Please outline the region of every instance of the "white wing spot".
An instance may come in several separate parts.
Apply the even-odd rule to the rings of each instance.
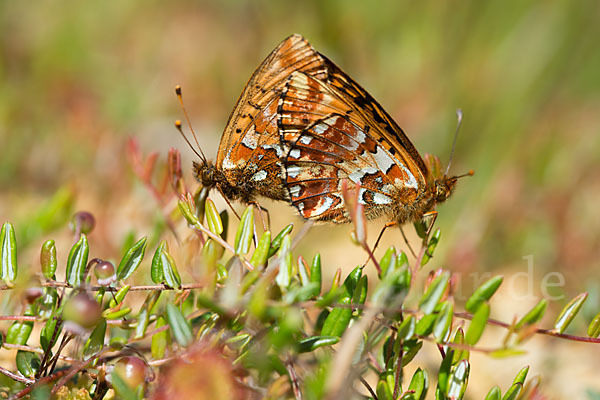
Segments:
[[[384,204],[388,204],[392,203],[392,199],[389,197],[383,194],[376,192],[375,192],[373,196],[373,200],[375,204],[383,205]]]
[[[313,217],[323,214],[325,212],[330,209],[334,202],[334,199],[330,197],[324,197],[317,208],[311,212],[310,216]]]
[[[308,145],[311,143],[313,137],[305,135],[299,138],[299,141],[301,144]]]
[[[395,163],[393,159],[383,147],[379,146],[378,145],[376,153],[372,154],[373,158],[374,158],[377,165],[382,172],[387,173],[389,170]]]
[[[292,198],[294,197],[298,197],[302,188],[300,185],[294,185],[289,188],[289,191]]]
[[[329,126],[326,124],[321,123],[321,124],[316,125],[313,127],[313,131],[317,134],[321,134],[327,130]]]
[[[257,136],[255,133],[255,128],[256,127],[252,126],[249,131],[245,134],[242,140],[242,144],[246,146],[248,148],[252,150],[256,149],[257,145],[258,145],[257,140]]]
[[[292,178],[296,178],[301,172],[301,167],[296,165],[292,165],[294,166],[289,166],[287,169],[287,175]]]
[[[300,150],[298,149],[294,149],[290,151],[289,156],[291,158],[297,159],[300,158]]]
[[[277,157],[282,157],[283,155],[283,151],[282,147],[278,144],[276,144],[270,145],[266,144],[262,146],[264,150],[274,149],[276,152]]]
[[[251,180],[256,181],[260,181],[266,179],[268,174],[267,173],[266,171],[262,170],[261,170],[257,172],[252,176]]]

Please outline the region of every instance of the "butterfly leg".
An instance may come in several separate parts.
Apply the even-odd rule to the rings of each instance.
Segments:
[[[372,251],[375,252],[381,240],[386,229],[391,227],[397,225],[397,222],[389,222],[385,224],[381,230],[375,243]]]
[[[256,206],[258,210],[259,216],[260,219],[263,227],[264,232],[265,231],[270,229],[270,215],[269,210],[260,205],[257,201],[252,201],[248,203],[255,206]],[[265,219],[263,215],[263,210],[266,215],[266,225],[265,223]]]
[[[401,225],[400,224],[399,228],[403,238],[407,246],[413,257],[417,258],[416,254],[413,249],[409,242],[405,233]]]

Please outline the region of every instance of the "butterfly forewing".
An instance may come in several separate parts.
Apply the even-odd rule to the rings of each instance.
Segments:
[[[414,201],[426,185],[425,177],[420,167],[406,150],[390,144],[380,125],[370,113],[369,109],[361,109],[353,102],[355,97],[336,89],[330,84],[313,78],[296,71],[289,78],[279,103],[279,125],[282,138],[290,147],[285,163],[286,183],[292,203],[296,206],[304,217],[321,221],[328,220],[344,223],[348,219],[341,192],[342,181],[347,178],[353,188],[360,184],[359,200],[365,205],[365,212],[368,218],[373,218],[388,211],[397,201],[407,205]]]
[[[250,181],[251,185],[258,194],[277,199],[284,199],[287,194],[281,183],[281,159],[285,152],[281,146],[277,124],[277,111],[279,99],[286,80],[292,72],[298,70],[321,79],[325,77],[324,60],[300,35],[293,35],[282,42],[261,64],[254,73],[245,87],[230,116],[220,143],[216,166],[221,170],[232,185]]]

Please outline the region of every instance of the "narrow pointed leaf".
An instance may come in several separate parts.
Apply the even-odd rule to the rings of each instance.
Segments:
[[[269,252],[268,257],[270,257],[276,253],[279,249],[282,243],[284,237],[288,235],[293,229],[293,224],[289,224],[277,234],[275,238],[272,240]]]
[[[168,251],[166,247],[161,250],[161,262],[165,283],[169,286],[173,288],[181,288],[181,279],[179,274],[174,260]]]
[[[495,293],[503,281],[503,276],[495,276],[487,281],[477,288],[473,294],[467,301],[465,305],[465,309],[470,312],[473,313],[478,309],[479,305],[489,300]]]
[[[279,267],[279,271],[275,279],[277,284],[282,291],[286,291],[291,281],[292,275],[292,271],[293,263],[291,251],[291,239],[289,235],[284,238],[278,255],[280,264]]]
[[[350,297],[344,297],[338,301],[342,306],[340,307],[336,307],[330,312],[325,321],[321,333],[322,336],[334,336],[341,337],[349,324],[352,316],[352,308],[343,306],[350,305],[351,301]]]
[[[160,359],[164,358],[166,349],[168,344],[169,334],[169,330],[166,330],[156,333],[152,336],[151,345],[151,352],[153,359]],[[162,316],[158,316],[156,323],[156,329],[160,328],[166,325],[167,323],[166,319]]]
[[[563,309],[557,318],[554,324],[554,329],[559,333],[563,333],[570,324],[579,311],[586,300],[588,296],[587,292],[582,293],[571,300]]]
[[[587,334],[589,337],[596,338],[600,335],[600,313],[598,313],[593,319],[590,323],[587,330]]]
[[[416,318],[412,315],[408,315],[398,328],[397,337],[403,340],[408,340],[412,339],[415,333],[416,325]]]
[[[158,284],[163,283],[164,279],[164,275],[162,267],[162,263],[161,258],[162,250],[166,245],[166,241],[163,240],[159,245],[154,254],[151,265],[151,278],[154,283]]]
[[[407,391],[414,391],[412,398],[416,400],[425,400],[426,396],[429,385],[429,381],[428,376],[426,371],[421,369],[422,368],[417,368],[412,378]]]
[[[420,310],[427,314],[432,313],[443,295],[447,287],[449,282],[450,274],[448,271],[444,271],[434,279],[421,299],[419,305]]]
[[[173,336],[180,346],[185,347],[191,343],[193,339],[192,331],[188,322],[185,318],[181,312],[174,304],[168,303],[167,306],[167,319]]]
[[[298,351],[299,353],[310,352],[320,347],[329,346],[333,345],[339,342],[340,337],[336,336],[324,336],[320,335],[318,336],[314,336],[303,339],[298,342],[299,346]]]
[[[268,259],[271,242],[271,235],[270,231],[265,231],[261,237],[255,250],[250,260],[250,264],[258,268],[266,265]]]
[[[244,255],[248,253],[251,245],[254,232],[254,209],[252,206],[248,206],[242,215],[240,221],[236,235],[234,248],[236,254],[240,255]]]
[[[321,257],[318,252],[314,257],[311,266],[310,281],[317,284],[314,294],[317,296],[321,293],[322,287],[322,276]]]
[[[103,348],[107,325],[106,320],[102,319],[98,323],[85,343],[83,351],[84,359],[87,359],[91,356],[99,352]]]
[[[490,307],[488,303],[484,302],[485,303],[480,304],[478,309],[475,312],[472,319],[466,334],[466,343],[470,345],[474,345],[478,342],[482,335],[487,323],[489,317],[490,311]]]
[[[131,285],[125,285],[118,290],[110,301],[109,304],[109,308],[113,308],[117,306],[118,304],[122,302],[129,291],[131,287]]]
[[[380,264],[381,272],[381,277],[385,277],[386,276],[388,272],[392,270],[392,267],[395,262],[396,255],[396,251],[394,247],[390,246],[386,251],[381,259],[379,263]]]
[[[34,353],[28,351],[18,350],[16,357],[16,363],[18,371],[24,376],[30,378],[34,378],[40,366],[40,359],[38,355]]]
[[[0,260],[1,266],[0,275],[0,279],[10,282],[15,281],[17,274],[17,249],[15,232],[11,223],[5,222],[0,232]]]
[[[448,334],[451,327],[453,316],[454,307],[452,301],[445,301],[442,305],[441,309],[438,314],[434,323],[433,328],[433,335],[437,342],[440,343],[444,342],[445,339]]]
[[[502,400],[516,400],[518,397],[523,387],[523,383],[515,383],[510,387],[502,398]]]
[[[129,248],[126,252],[119,264],[117,268],[117,279],[122,280],[126,279],[132,275],[141,263],[144,256],[147,243],[147,237],[143,237]]]
[[[494,386],[488,393],[485,398],[485,400],[501,400],[501,391],[499,387],[498,386]]]
[[[223,231],[223,223],[221,219],[220,215],[214,203],[211,199],[207,199],[205,203],[205,216],[208,227],[211,232],[219,236]]]
[[[449,381],[451,370],[454,351],[451,349],[449,349],[441,364],[438,373],[438,386],[442,393],[446,393],[449,386]]]
[[[89,245],[85,234],[81,234],[79,241],[72,247],[67,260],[66,273],[66,279],[68,283],[74,287],[79,286],[83,281],[89,253]]]
[[[468,382],[470,366],[467,360],[461,360],[454,369],[448,381],[447,396],[452,399],[459,400],[463,398]]]
[[[454,349],[454,356],[452,361],[452,365],[457,364],[460,360],[464,359],[468,361],[469,357],[469,351],[465,349],[455,348]],[[456,344],[463,345],[465,344],[465,335],[462,327],[458,327],[455,334],[454,338],[452,342]]]
[[[525,325],[530,325],[536,323],[541,320],[547,307],[548,303],[546,299],[543,299],[535,305],[532,309],[518,321],[514,328],[519,329]]]
[[[529,371],[530,366],[525,366],[527,367],[522,368],[517,374],[513,382],[513,384],[518,384],[516,383],[524,384],[526,378]]]

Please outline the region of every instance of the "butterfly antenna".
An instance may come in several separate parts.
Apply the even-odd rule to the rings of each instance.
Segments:
[[[193,137],[196,144],[196,148],[191,144],[187,136],[183,132],[181,125],[181,121],[177,120],[175,123],[176,128],[178,129],[187,143],[197,156],[204,162],[206,162],[206,158],[199,143],[196,135],[194,130],[192,126],[187,112],[183,101],[182,94],[181,86],[177,85],[175,89],[178,98],[188,126],[191,132]]]
[[[468,172],[455,177],[457,179],[459,179],[463,177],[469,176],[473,176],[475,172],[474,171],[473,169],[469,170]]]
[[[462,119],[463,115],[461,108],[456,110],[457,118],[457,125],[454,137],[450,156],[446,171],[445,172],[444,176],[447,176],[452,162],[455,150],[457,139],[458,133],[462,123]]]

